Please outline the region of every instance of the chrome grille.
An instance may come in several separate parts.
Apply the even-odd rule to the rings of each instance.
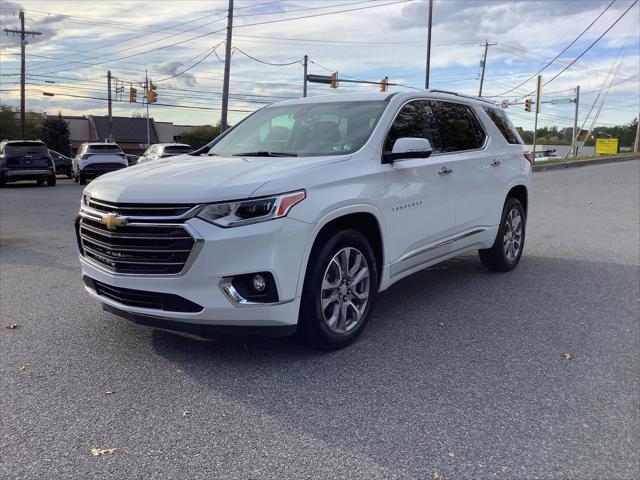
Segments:
[[[77,224],[77,231],[80,250],[84,257],[103,268],[115,273],[131,274],[164,275],[178,274],[182,272],[193,253],[196,242],[184,224],[139,224],[122,226],[114,230],[110,230],[97,219],[81,216]]]
[[[161,217],[178,217],[184,215],[190,210],[194,208],[194,205],[176,204],[147,204],[117,203],[109,202],[93,198],[85,194],[83,204],[99,212],[108,213],[115,213],[126,216]]]

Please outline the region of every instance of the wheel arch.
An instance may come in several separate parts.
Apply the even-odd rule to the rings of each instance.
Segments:
[[[360,231],[371,243],[376,259],[376,265],[378,272],[378,284],[381,280],[385,257],[384,226],[380,212],[374,207],[370,205],[353,205],[338,209],[322,217],[315,225],[309,237],[305,251],[304,261],[300,268],[297,295],[301,295],[310,260],[314,251],[326,236],[332,232],[340,229],[349,228]]]
[[[529,195],[527,187],[523,184],[519,184],[512,187],[508,192],[505,199],[514,198],[520,201],[523,207],[525,215],[526,217],[528,214],[528,197]]]

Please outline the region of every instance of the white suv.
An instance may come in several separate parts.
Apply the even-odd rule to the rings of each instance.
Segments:
[[[504,112],[490,103],[460,95],[432,90],[418,93],[340,95],[284,101],[259,110],[200,150],[178,161],[160,160],[103,176],[85,189],[76,228],[85,289],[109,311],[140,323],[172,329],[198,331],[228,327],[257,329],[271,334],[298,331],[305,338],[322,348],[338,348],[352,341],[366,326],[377,294],[405,276],[470,250],[478,250],[483,264],[493,271],[509,271],[517,265],[523,250],[532,159]]]
[[[71,170],[73,180],[85,186],[88,178],[94,178],[100,175],[127,167],[128,163],[127,157],[116,143],[102,143],[98,142],[92,143],[87,142],[82,144],[78,150],[77,154],[72,161]]]

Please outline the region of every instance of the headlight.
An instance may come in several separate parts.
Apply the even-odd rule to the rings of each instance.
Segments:
[[[224,228],[252,224],[286,216],[292,207],[303,200],[306,196],[304,191],[293,192],[262,198],[206,205],[197,215],[197,217]]]

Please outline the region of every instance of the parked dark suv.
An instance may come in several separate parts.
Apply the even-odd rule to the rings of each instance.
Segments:
[[[42,184],[46,181],[49,186],[56,186],[56,172],[54,162],[45,144],[40,141],[4,141],[0,143],[0,186],[10,182],[22,180],[36,180],[38,184]]]

